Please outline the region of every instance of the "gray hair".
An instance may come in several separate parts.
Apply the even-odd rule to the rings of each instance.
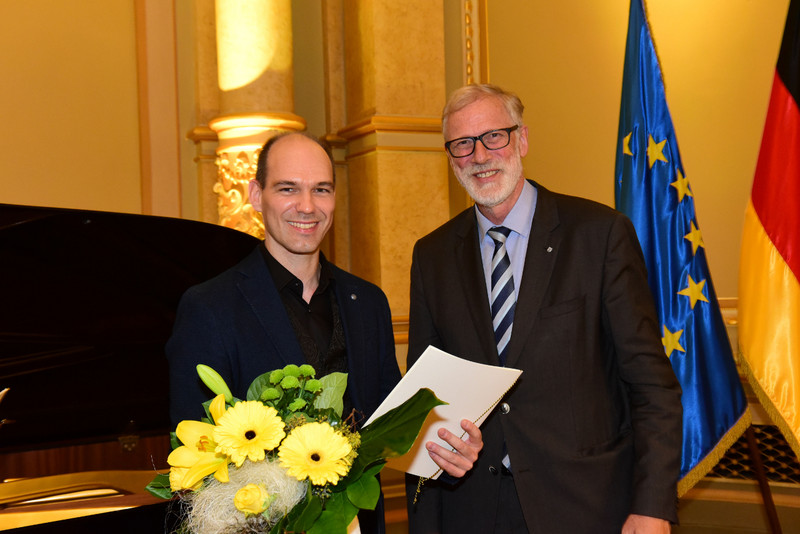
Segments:
[[[462,87],[453,92],[450,96],[442,112],[442,132],[446,132],[448,119],[452,114],[477,101],[483,98],[495,98],[500,100],[516,125],[522,126],[522,122],[524,106],[517,95],[492,84],[471,84]]]

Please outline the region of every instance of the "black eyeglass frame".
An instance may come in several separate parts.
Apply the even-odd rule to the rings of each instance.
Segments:
[[[448,153],[454,158],[461,158],[468,157],[473,154],[479,140],[487,150],[499,150],[506,147],[510,144],[511,133],[519,128],[519,124],[514,126],[505,128],[493,129],[476,136],[470,136],[457,138],[446,142],[444,146]],[[505,131],[508,135],[508,141],[505,145],[494,148],[489,148],[483,140],[484,136],[500,131]],[[473,146],[471,151],[467,154],[461,156],[457,156],[452,153],[450,146],[453,142],[466,140],[469,139],[473,141]]]

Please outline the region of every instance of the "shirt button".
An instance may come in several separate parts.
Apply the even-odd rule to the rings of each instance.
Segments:
[[[500,406],[500,410],[502,414],[508,414],[511,410],[510,406],[509,404],[504,402]]]

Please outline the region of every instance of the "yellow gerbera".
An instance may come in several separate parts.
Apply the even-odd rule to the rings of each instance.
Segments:
[[[171,489],[175,491],[183,489],[194,489],[204,477],[212,473],[221,482],[228,482],[227,456],[215,453],[216,445],[213,438],[214,425],[197,421],[186,420],[179,423],[176,429],[176,435],[184,445],[171,452],[167,460],[171,467],[170,476]]]
[[[265,451],[275,449],[285,436],[284,423],[274,408],[266,406],[257,401],[242,401],[227,409],[221,417],[216,420],[217,425],[214,429],[214,439],[217,444],[216,451],[228,455],[238,468],[248,457],[253,463],[265,459]]]
[[[283,442],[278,453],[281,465],[287,469],[289,475],[293,476],[301,481],[307,478],[315,485],[323,485],[327,483],[336,484],[341,476],[345,476],[349,472],[350,464],[348,457],[352,449],[346,437],[337,432],[327,423],[312,422],[295,428]]]

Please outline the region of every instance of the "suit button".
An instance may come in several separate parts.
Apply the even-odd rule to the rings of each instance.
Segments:
[[[498,474],[498,470],[497,468],[493,466],[489,466],[488,468],[489,472],[493,475],[497,475]]]
[[[511,410],[510,406],[509,404],[504,402],[500,406],[500,412],[503,414],[508,414]]]

